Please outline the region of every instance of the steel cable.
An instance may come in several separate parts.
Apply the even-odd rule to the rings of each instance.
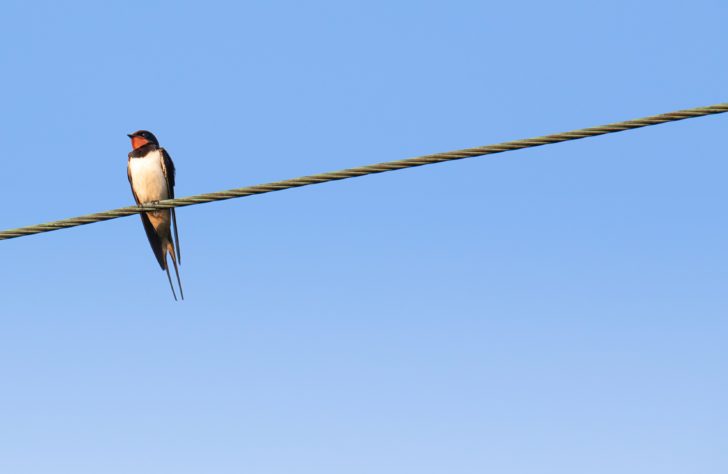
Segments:
[[[391,171],[450,161],[540,146],[613,133],[692,118],[728,112],[728,102],[715,105],[688,109],[631,120],[538,137],[505,142],[496,144],[368,165],[240,188],[161,201],[141,206],[130,206],[117,209],[8,230],[0,232],[0,240],[4,240],[52,231],[109,220],[149,211],[194,205],[260,194]]]

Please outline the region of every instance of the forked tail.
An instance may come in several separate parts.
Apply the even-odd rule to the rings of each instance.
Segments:
[[[172,259],[180,293],[181,299],[184,300],[184,295],[180,277],[178,268],[178,264],[175,249],[170,241],[168,248],[169,253]],[[169,278],[169,270],[167,265],[167,273]],[[169,279],[171,284],[171,276]],[[174,288],[173,293],[174,295]],[[176,294],[175,299],[176,301]]]
[[[170,274],[168,265],[166,265],[165,268],[168,278],[171,290],[175,301],[178,301],[172,282]]]

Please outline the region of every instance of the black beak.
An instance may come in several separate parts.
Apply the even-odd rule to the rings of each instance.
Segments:
[[[126,135],[130,138],[132,138],[135,136],[132,134],[128,134]]]

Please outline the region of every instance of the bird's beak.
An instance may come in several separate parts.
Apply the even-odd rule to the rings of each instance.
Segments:
[[[132,138],[135,136],[132,134],[128,134],[126,135],[130,138]]]

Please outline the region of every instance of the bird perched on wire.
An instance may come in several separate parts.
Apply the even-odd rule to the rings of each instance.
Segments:
[[[159,146],[158,139],[150,132],[143,129],[127,135],[131,139],[132,149],[128,156],[127,175],[137,205],[157,202],[157,201],[174,198],[175,174],[175,168],[171,158],[165,149]],[[175,208],[146,212],[140,214],[141,219],[149,241],[155,256],[162,270],[166,271],[174,299],[177,300],[167,261],[167,253],[171,256],[177,279],[181,298],[184,298],[178,267],[181,259]]]

